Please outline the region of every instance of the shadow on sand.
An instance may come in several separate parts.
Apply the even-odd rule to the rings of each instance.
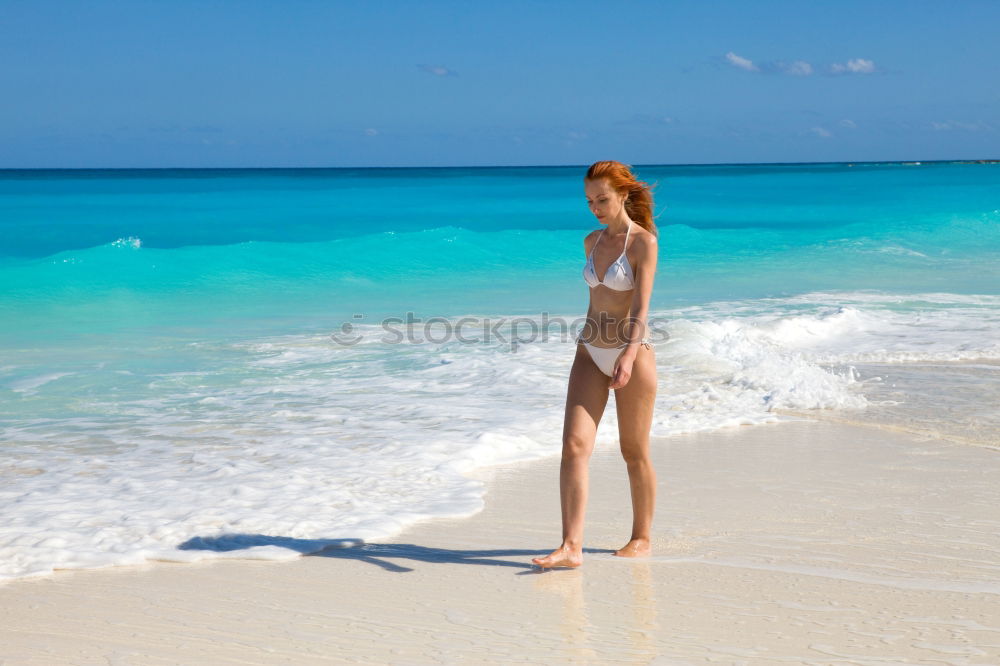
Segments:
[[[208,550],[218,552],[226,552],[264,546],[275,546],[298,552],[306,556],[351,559],[366,562],[396,573],[410,572],[414,569],[389,560],[401,560],[413,562],[460,564],[517,568],[526,572],[543,571],[528,561],[533,556],[545,555],[552,550],[507,549],[485,550],[463,550],[426,547],[413,544],[385,543],[366,543],[361,539],[300,539],[259,534],[226,534],[213,537],[195,537],[179,545],[179,550]],[[615,551],[603,549],[584,549],[584,553],[612,553]],[[510,557],[525,558],[521,560],[501,559]]]

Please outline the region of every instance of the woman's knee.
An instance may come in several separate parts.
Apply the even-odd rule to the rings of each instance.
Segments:
[[[648,440],[644,441],[627,441],[623,440],[621,443],[621,454],[625,462],[628,466],[651,465],[651,461]]]
[[[563,436],[562,449],[562,455],[564,460],[575,461],[584,461],[588,460],[593,448],[594,444],[593,440],[582,436],[572,434]]]

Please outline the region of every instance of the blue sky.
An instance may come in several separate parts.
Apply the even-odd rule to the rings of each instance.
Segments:
[[[255,167],[585,164],[608,158],[639,164],[965,159],[1000,158],[1000,0],[691,2],[458,2],[184,1],[0,0],[0,167]]]

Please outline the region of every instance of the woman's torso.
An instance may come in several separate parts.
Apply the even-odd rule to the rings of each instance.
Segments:
[[[610,238],[606,229],[592,233],[585,244],[588,260],[585,264],[584,275],[590,289],[590,301],[585,325],[581,333],[581,338],[598,347],[615,347],[627,343],[628,330],[626,326],[631,308],[635,285],[635,251],[637,236],[643,232],[641,226],[633,222],[626,232]]]

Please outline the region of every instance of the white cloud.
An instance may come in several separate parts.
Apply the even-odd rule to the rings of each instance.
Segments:
[[[378,135],[378,131],[376,129],[372,128],[366,128],[363,133],[367,136],[374,136]]]
[[[741,57],[732,52],[728,52],[725,56],[728,62],[736,67],[750,71],[759,71],[759,68],[753,64],[750,60]]]
[[[813,72],[813,68],[808,62],[797,60],[790,64],[780,63],[779,65],[784,72],[791,75],[802,76],[810,76]]]
[[[870,73],[874,72],[875,68],[873,61],[862,59],[854,59],[848,61],[847,65],[849,70],[856,73]]]
[[[840,126],[847,128],[853,129],[857,127],[857,124],[853,120],[849,119],[842,119],[839,123]]]
[[[441,65],[418,64],[417,67],[422,71],[438,76],[457,76],[457,72]]]
[[[846,64],[835,63],[830,66],[830,71],[835,74],[848,74],[852,73],[861,74],[869,74],[875,72],[875,66],[873,61],[860,58],[848,60]]]
[[[818,126],[813,127],[808,130],[813,133],[822,138],[830,138],[833,134],[825,128]]]
[[[811,64],[802,60],[796,60],[791,62],[781,61],[770,61],[757,65],[752,61],[746,58],[739,56],[733,52],[728,52],[725,56],[726,60],[733,66],[749,71],[768,73],[782,73],[795,76],[808,76],[812,74],[814,70]]]
[[[781,73],[793,76],[810,76],[816,72],[812,64],[803,60],[786,61],[780,60],[763,62],[758,65],[751,60],[738,55],[731,51],[724,55],[729,64],[744,70],[769,74]],[[852,58],[843,63],[834,63],[827,66],[825,70],[834,75],[845,74],[870,74],[876,72],[876,66],[873,61],[862,58]]]

